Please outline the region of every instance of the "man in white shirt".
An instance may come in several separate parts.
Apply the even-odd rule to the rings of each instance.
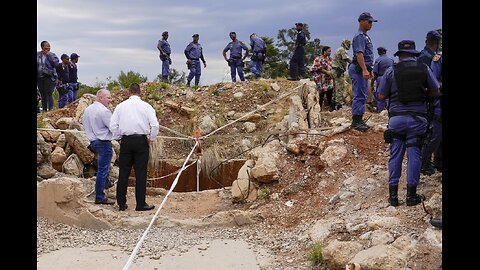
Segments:
[[[121,212],[127,210],[126,198],[128,179],[132,165],[134,166],[136,182],[135,183],[136,211],[146,211],[154,209],[155,205],[148,205],[145,200],[146,194],[147,168],[149,153],[149,145],[155,141],[159,130],[159,123],[156,117],[155,111],[152,106],[140,99],[140,86],[136,83],[132,83],[129,88],[130,97],[118,105],[115,109],[110,122],[110,129],[113,134],[113,138],[120,141],[119,170],[119,176],[116,193],[117,203]]]
[[[90,141],[90,149],[98,154],[98,167],[95,186],[95,204],[114,204],[115,202],[105,197],[104,189],[106,188],[109,183],[109,177],[110,165],[113,153],[111,140],[113,136],[109,129],[110,120],[113,113],[108,109],[108,105],[112,100],[110,92],[105,89],[100,89],[96,95],[96,101],[85,109],[83,117],[83,125],[87,136]]]

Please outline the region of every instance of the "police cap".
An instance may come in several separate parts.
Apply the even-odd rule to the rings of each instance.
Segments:
[[[432,30],[427,33],[426,39],[429,40],[441,40],[442,38],[442,37],[438,31],[436,31]]]
[[[401,52],[405,52],[410,53],[416,56],[420,55],[420,52],[415,49],[415,42],[411,40],[403,40],[398,43],[398,51],[393,55],[396,56]]]
[[[363,20],[367,20],[372,22],[376,22],[379,20],[374,19],[370,13],[368,12],[363,12],[363,13],[359,15],[358,20],[359,22]]]

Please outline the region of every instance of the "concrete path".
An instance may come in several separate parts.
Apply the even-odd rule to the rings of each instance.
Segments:
[[[269,260],[265,254],[258,254],[259,261],[249,244],[241,240],[234,240],[220,239],[209,242],[205,242],[199,245],[193,246],[180,252],[176,250],[170,250],[160,255],[156,258],[137,257],[132,264],[129,269],[134,270],[180,270],[184,269],[209,270],[221,269],[242,270],[259,270],[261,265],[268,264]],[[97,246],[93,247],[73,248],[63,248],[59,250],[39,256],[37,259],[37,269],[42,270],[57,270],[72,269],[81,270],[104,269],[122,269],[129,258],[130,254],[121,250],[119,247],[107,246]]]

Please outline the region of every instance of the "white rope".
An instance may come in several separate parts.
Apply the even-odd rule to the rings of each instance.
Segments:
[[[165,178],[166,178],[179,172],[180,170],[179,168],[178,170],[167,175],[166,175],[159,177],[151,178],[147,179],[147,181],[151,181],[158,180]],[[184,170],[188,168],[194,164],[196,163],[196,161],[191,163],[187,166],[186,166]]]
[[[224,128],[233,124],[246,117],[251,115],[261,109],[262,109],[267,106],[290,95],[294,93],[294,89],[295,90],[306,85],[304,82],[303,84],[296,87],[291,90],[291,91],[284,94],[283,94],[275,99],[272,100],[260,106],[256,109],[250,112],[245,114],[239,118],[225,125],[220,127],[215,130],[204,136],[203,137],[204,139],[210,136]]]
[[[164,198],[162,202],[158,208],[150,223],[132,252],[127,262],[123,268],[123,270],[128,270],[134,259],[139,249],[147,234],[154,222],[157,216],[162,208],[168,197],[171,193],[175,187],[181,174],[181,173],[184,169],[186,164],[189,160],[191,155],[192,155],[198,144],[198,140],[196,142],[189,154],[185,160],[180,171],[177,175],[170,189]]]

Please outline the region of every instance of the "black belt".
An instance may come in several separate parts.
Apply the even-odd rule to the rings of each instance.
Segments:
[[[127,138],[134,138],[141,137],[145,137],[148,135],[142,134],[133,134],[131,135],[122,135],[122,139]]]

